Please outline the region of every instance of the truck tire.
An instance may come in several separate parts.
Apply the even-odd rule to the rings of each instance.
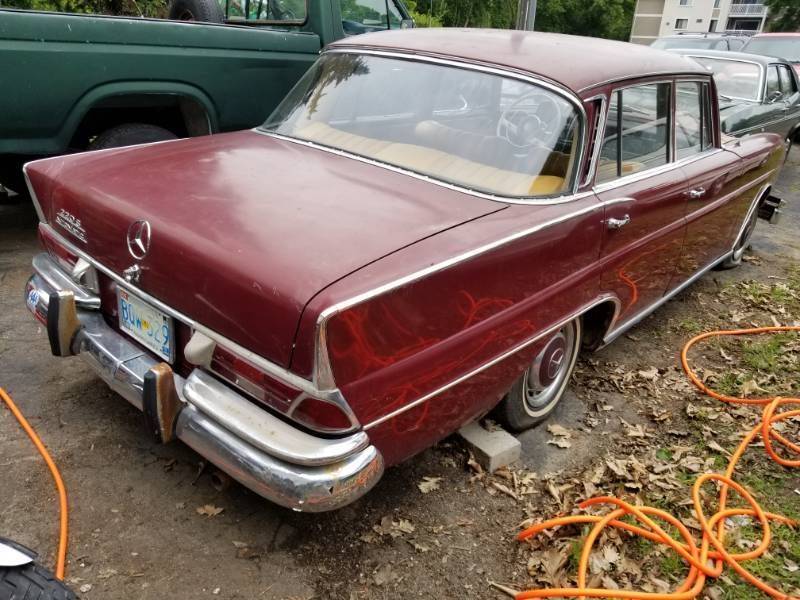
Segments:
[[[130,123],[116,126],[109,129],[97,136],[88,146],[88,150],[96,150],[120,147],[175,139],[179,138],[175,134],[168,130],[154,125],[138,123]]]
[[[23,566],[8,568],[0,567],[0,600],[34,599],[39,600],[77,600],[76,594],[68,588],[49,571],[43,567],[33,562]]]
[[[170,4],[168,18],[172,20],[195,21],[214,23],[224,23],[224,15],[219,4],[216,0],[172,0]]]

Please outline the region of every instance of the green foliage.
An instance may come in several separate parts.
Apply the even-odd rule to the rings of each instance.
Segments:
[[[764,0],[764,4],[769,8],[770,15],[769,26],[770,31],[777,32],[787,31],[792,32],[800,30],[800,3],[796,0]]]
[[[107,15],[131,16],[157,18],[166,18],[168,0],[0,0],[0,6],[30,10],[64,12],[69,13],[85,13]]]
[[[627,40],[630,32],[635,0],[539,0],[535,22],[535,30]],[[511,28],[515,25],[518,0],[417,0],[408,3],[419,26],[428,26],[429,15],[433,15],[435,22],[450,27],[478,27]]]

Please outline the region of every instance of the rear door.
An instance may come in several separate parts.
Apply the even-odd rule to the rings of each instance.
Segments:
[[[674,154],[672,146],[672,121],[673,81],[667,80],[649,82],[615,89],[611,94],[605,132],[595,177],[595,192],[605,207],[605,227],[601,258],[604,263],[602,289],[615,292],[622,302],[619,324],[634,319],[663,296],[673,276],[681,251],[685,232],[684,217],[687,185],[682,170],[674,166]]]
[[[688,183],[687,202],[687,237],[678,270],[670,288],[678,286],[694,273],[715,262],[731,249],[730,232],[734,223],[741,223],[740,208],[732,195],[738,183],[737,178],[740,161],[735,154],[721,150],[714,134],[710,85],[707,80],[687,80],[676,81],[676,102],[675,131],[676,155]]]

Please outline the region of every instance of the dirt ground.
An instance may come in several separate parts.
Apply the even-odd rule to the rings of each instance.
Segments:
[[[237,485],[218,492],[196,454],[180,443],[162,447],[149,440],[137,410],[115,395],[77,359],[51,358],[45,332],[27,313],[21,294],[37,247],[34,210],[28,202],[0,205],[0,384],[10,392],[45,440],[63,473],[72,503],[68,580],[83,598],[140,599],[219,597],[228,599],[501,598],[490,581],[520,589],[571,581],[580,531],[567,531],[531,545],[514,541],[519,525],[574,511],[580,499],[605,491],[675,510],[691,528],[691,516],[685,502],[694,473],[724,467],[724,451],[734,447],[742,426],[756,416],[752,409],[729,409],[702,398],[688,386],[678,368],[679,347],[694,333],[713,328],[773,323],[796,324],[800,318],[800,205],[800,150],[795,150],[779,181],[779,194],[789,202],[781,225],[759,224],[746,262],[737,270],[712,272],[609,347],[581,359],[574,386],[547,425],[522,435],[523,461],[491,478],[468,466],[468,453],[456,436],[391,470],[367,497],[337,512],[319,515],[298,514],[272,505]],[[57,533],[56,496],[46,468],[7,410],[0,410],[0,533],[38,550],[47,564],[53,564]],[[770,345],[711,344],[695,353],[708,382],[734,393],[762,388],[774,393],[798,393],[798,339],[789,337]],[[655,591],[675,583],[684,569],[667,555],[620,537],[603,540],[603,560],[592,567],[595,577]],[[768,509],[800,516],[800,476],[764,462],[755,448],[745,467],[745,482],[763,498]],[[777,546],[758,568],[762,575],[788,590],[800,588],[800,532],[779,532]],[[709,586],[706,596],[712,600],[758,598],[758,594],[730,575]],[[741,548],[753,546],[744,526],[736,540]],[[196,511],[206,505],[223,511],[210,517]]]

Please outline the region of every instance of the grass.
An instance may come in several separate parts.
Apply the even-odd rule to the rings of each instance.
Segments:
[[[795,334],[785,333],[781,333],[768,336],[762,340],[745,342],[742,351],[744,364],[752,369],[763,372],[774,373],[778,370],[780,359],[784,351],[786,344],[795,338]]]

